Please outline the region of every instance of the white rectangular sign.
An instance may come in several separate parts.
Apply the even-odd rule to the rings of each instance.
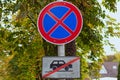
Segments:
[[[80,58],[78,57],[43,57],[42,70],[42,77],[45,78],[80,78]]]

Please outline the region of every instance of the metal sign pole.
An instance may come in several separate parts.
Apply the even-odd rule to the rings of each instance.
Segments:
[[[65,46],[63,45],[58,45],[58,56],[65,56]],[[66,80],[64,79],[58,79],[61,80]]]
[[[58,56],[65,56],[65,46],[63,45],[58,45]],[[62,0],[56,0],[59,1],[64,1]],[[58,79],[61,80],[66,80],[64,79]]]
[[[65,56],[65,46],[63,45],[58,45],[58,56]]]
[[[65,46],[63,45],[58,45],[58,56],[65,56]],[[58,79],[61,80],[66,80],[64,79]]]
[[[64,1],[62,0],[56,0],[59,1]]]
[[[64,45],[59,45],[58,48],[58,56],[65,56],[65,49]],[[59,1],[64,1],[62,0],[56,0]]]
[[[58,45],[58,56],[65,56],[65,46],[63,45]],[[64,1],[62,0],[56,0],[59,1]],[[61,80],[66,80],[64,79],[58,79]]]
[[[65,46],[63,45],[58,45],[58,56],[65,56]],[[59,1],[64,1],[62,0],[56,0]],[[61,80],[66,80],[64,79],[58,79]]]

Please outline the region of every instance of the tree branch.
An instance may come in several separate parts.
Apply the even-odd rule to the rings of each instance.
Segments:
[[[27,17],[31,20],[35,27],[36,26],[38,25],[34,22],[34,20],[30,17],[31,16],[27,14]]]

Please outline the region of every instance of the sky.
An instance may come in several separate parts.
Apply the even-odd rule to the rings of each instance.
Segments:
[[[110,15],[112,17],[116,19],[118,23],[119,22],[120,24],[120,2],[118,2],[117,5],[117,12],[115,13],[108,12],[106,9],[106,13]],[[117,51],[118,52],[120,52],[120,38],[114,38],[116,37],[112,38],[109,38],[110,43],[114,44]],[[112,55],[116,53],[117,52],[111,51],[111,50],[109,46],[104,46],[104,48],[106,52],[107,55]]]

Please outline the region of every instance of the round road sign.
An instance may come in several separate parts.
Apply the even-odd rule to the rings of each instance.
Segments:
[[[82,16],[78,8],[71,3],[64,1],[56,1],[54,2],[53,2],[49,4],[45,7],[42,10],[39,15],[37,25],[38,23],[38,29],[42,37],[47,41],[54,44],[60,45],[68,43],[74,40],[79,34],[82,28],[82,22],[83,24]]]

